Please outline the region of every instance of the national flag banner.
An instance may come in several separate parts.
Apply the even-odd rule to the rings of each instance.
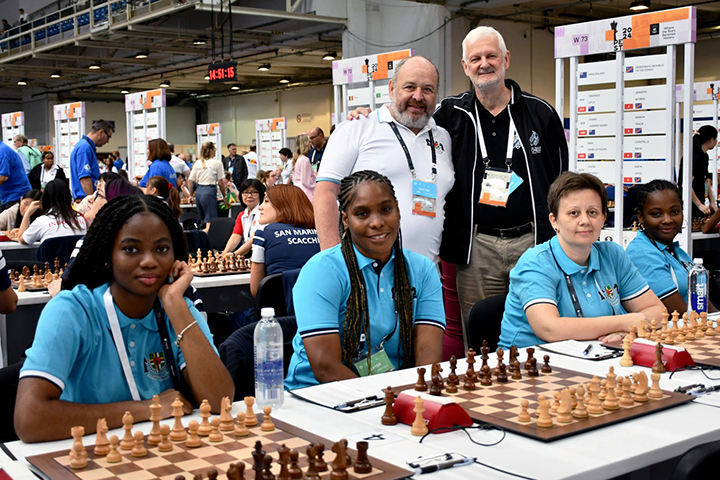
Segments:
[[[625,110],[631,110],[635,107],[634,106],[632,103],[628,103],[624,105]]]
[[[642,153],[640,152],[635,152],[634,157],[636,159],[641,159],[642,157]]]
[[[643,108],[643,104],[641,103],[636,103],[635,105],[635,109],[641,109]]]
[[[578,133],[578,135],[583,136],[587,135],[587,130],[579,130]]]
[[[625,128],[624,131],[625,134],[631,134],[633,133],[633,129],[631,128]]]
[[[628,74],[629,73],[633,73],[634,71],[634,67],[632,66],[626,66],[626,72],[624,73]]]
[[[595,110],[595,106],[590,106],[588,111],[590,112],[594,112]]]
[[[588,153],[588,158],[590,159],[594,159],[594,153],[590,153],[589,155]]]
[[[642,178],[638,176],[634,177],[635,183],[642,183]]]
[[[584,72],[580,72],[580,74],[579,78],[583,79],[587,78],[587,73],[585,70]]]
[[[589,130],[589,135],[595,135],[595,130],[593,129],[594,130]]]
[[[632,183],[632,177],[624,177],[624,183]]]
[[[624,154],[624,158],[628,158],[631,159],[632,157],[632,153],[627,152],[625,153]]]
[[[578,107],[578,113],[582,113],[586,112],[587,108],[588,107],[581,106],[583,107]]]
[[[578,153],[578,159],[584,159],[586,158],[586,154],[582,153]]]
[[[637,134],[642,134],[642,128],[635,128],[634,133]]]

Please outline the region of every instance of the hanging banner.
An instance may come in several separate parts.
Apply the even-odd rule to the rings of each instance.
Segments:
[[[333,61],[332,67],[333,77],[333,85],[349,85],[349,84],[390,79],[394,71],[395,64],[403,59],[415,55],[413,50],[408,49],[404,50],[373,55],[369,55]]]

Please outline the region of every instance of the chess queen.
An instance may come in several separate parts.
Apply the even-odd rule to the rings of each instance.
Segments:
[[[628,330],[629,326],[661,316],[663,306],[620,246],[613,242],[597,240],[607,217],[607,194],[603,183],[591,174],[583,173],[565,172],[551,185],[548,196],[549,219],[557,234],[552,239],[525,252],[510,274],[510,286],[505,306],[499,345],[506,349],[515,344],[519,347],[569,339],[584,340],[618,341]]]
[[[35,338],[20,375],[15,423],[18,436],[25,442],[49,441],[67,437],[72,426],[81,425],[89,433],[95,430],[97,418],[106,418],[110,429],[121,426],[124,412],[129,411],[136,421],[148,420],[152,395],[160,395],[163,417],[170,417],[172,401],[179,396],[183,401],[186,414],[193,409],[187,398],[206,399],[218,409],[224,396],[233,396],[234,386],[214,347],[206,321],[183,295],[193,276],[186,263],[187,249],[181,227],[167,205],[154,196],[119,196],[106,203],[93,222],[61,292],[47,304],[40,317]]]
[[[443,333],[445,322],[440,281],[434,264],[424,256],[402,249],[399,208],[392,184],[386,177],[373,171],[358,171],[342,180],[338,197],[340,216],[341,244],[320,252],[311,258],[302,269],[292,293],[299,330],[293,340],[294,352],[286,380],[286,387],[292,389],[322,383],[433,363],[441,359]]]

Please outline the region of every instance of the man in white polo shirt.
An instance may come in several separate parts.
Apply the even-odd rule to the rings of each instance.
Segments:
[[[400,208],[403,246],[436,262],[443,230],[445,197],[454,182],[450,135],[446,130],[437,126],[432,118],[439,82],[439,75],[436,67],[424,57],[414,56],[399,62],[389,84],[390,104],[372,112],[366,117],[340,124],[328,141],[318,175],[314,196],[314,207],[317,230],[322,250],[339,244],[337,196],[341,179],[355,171],[374,170],[388,177],[393,184]]]

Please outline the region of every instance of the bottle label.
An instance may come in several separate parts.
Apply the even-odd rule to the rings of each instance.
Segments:
[[[707,311],[707,300],[703,290],[698,289],[698,293],[691,293],[691,306],[690,304],[691,309],[699,314]]]

